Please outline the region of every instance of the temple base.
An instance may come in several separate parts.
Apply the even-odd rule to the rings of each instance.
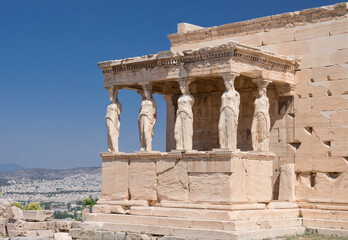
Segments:
[[[102,197],[90,212],[83,215],[83,222],[79,227],[71,230],[70,235],[76,239],[126,239],[128,234],[134,234],[133,238],[140,239],[180,240],[187,239],[261,239],[278,237],[289,235],[303,234],[306,228],[312,231],[319,231],[342,236],[348,236],[348,205],[329,205],[332,209],[328,210],[326,205],[302,203],[297,203],[289,201],[272,201],[272,187],[273,161],[276,156],[272,153],[267,153],[232,151],[217,149],[209,152],[188,152],[174,151],[166,153],[153,152],[145,154],[141,153],[123,154],[102,154],[103,164]]]
[[[234,203],[269,203],[272,198],[272,190],[273,160],[277,157],[272,153],[259,153],[235,151],[216,150],[211,152],[189,151],[185,152],[175,151],[164,153],[157,152],[122,154],[101,154],[103,160],[102,175],[102,192],[101,201],[97,204],[106,205],[110,202],[127,200],[146,201],[153,205],[165,201],[171,201],[181,203],[229,204]]]

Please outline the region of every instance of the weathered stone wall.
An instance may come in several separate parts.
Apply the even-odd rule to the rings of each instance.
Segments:
[[[215,204],[246,203],[252,203],[257,202],[266,203],[271,201],[272,197],[272,167],[274,155],[266,153],[261,154],[244,152],[233,153],[229,152],[199,152],[189,153],[171,152],[173,153],[131,154],[102,154],[103,162],[102,196],[98,204],[103,205],[107,205],[114,201],[120,201],[124,200],[149,202],[174,201],[185,203],[211,203]],[[125,209],[116,208],[103,211],[108,213],[110,212],[125,213]],[[104,208],[102,205],[97,207]]]
[[[292,101],[283,97],[271,103],[278,112],[282,112],[282,118],[275,119],[271,133],[271,149],[278,157],[278,163],[273,164],[275,169],[286,163],[294,162],[297,175],[297,181],[296,196],[298,201],[310,201],[348,203],[348,42],[348,24],[347,3],[341,3],[336,5],[283,14],[210,28],[200,29],[194,32],[183,33],[168,35],[172,42],[172,49],[180,50],[214,45],[234,40],[282,55],[298,57],[302,58],[296,77],[297,82],[296,93]],[[276,183],[278,173],[274,172],[273,182]],[[276,116],[272,113],[271,119]]]
[[[193,117],[194,115],[193,123],[193,127],[194,131],[193,136],[193,149],[201,151],[207,150],[211,150],[214,148],[219,148],[218,125],[219,118],[220,112],[221,100],[221,96],[222,92],[216,92],[218,93],[208,94],[194,95],[195,102],[193,108]]]

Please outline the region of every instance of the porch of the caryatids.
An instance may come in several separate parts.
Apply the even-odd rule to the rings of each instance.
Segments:
[[[253,118],[251,130],[253,151],[263,152],[265,151],[269,151],[270,131],[270,123],[269,106],[270,106],[268,97],[267,96],[267,86],[271,81],[263,79],[254,79],[253,82],[255,82],[257,86],[258,90],[258,95],[255,100],[254,104],[255,108]]]
[[[223,78],[226,90],[222,95],[221,100],[220,116],[219,121],[218,127],[219,133],[219,141],[221,149],[232,150],[237,150],[237,132],[239,111],[240,101],[240,96],[238,92],[234,89],[234,84],[235,78],[240,74],[232,73],[228,73],[224,74],[220,74]]]
[[[111,101],[107,108],[107,112],[105,117],[106,123],[107,134],[108,152],[118,152],[119,150],[118,142],[120,125],[120,116],[122,109],[122,107],[118,100],[118,89],[114,87],[108,89],[110,101]]]

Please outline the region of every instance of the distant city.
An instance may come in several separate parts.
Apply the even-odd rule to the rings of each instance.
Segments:
[[[25,203],[26,202],[42,202],[61,203],[65,204],[78,202],[85,198],[91,196],[95,198],[100,196],[101,186],[101,168],[93,167],[95,168],[79,168],[64,170],[32,169],[26,169],[13,172],[0,172],[0,186],[1,198],[13,199],[13,201]]]

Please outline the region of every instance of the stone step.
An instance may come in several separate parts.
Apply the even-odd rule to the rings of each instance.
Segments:
[[[298,218],[269,219],[247,220],[237,220],[233,221],[219,220],[208,220],[188,218],[159,217],[155,216],[141,216],[133,215],[111,214],[92,213],[90,214],[86,214],[84,218],[88,223],[88,221],[95,222],[103,222],[131,224],[141,224],[154,225],[191,228],[213,229],[216,230],[246,230],[278,228],[297,227],[302,226],[302,219]]]
[[[345,238],[348,237],[348,230],[343,229],[339,229],[323,228],[312,227],[308,227],[307,230],[308,232],[316,234],[320,234],[328,236],[334,236],[341,237]]]
[[[55,238],[39,237],[13,237],[9,240],[55,240]],[[8,238],[4,238],[4,240],[6,239]]]
[[[203,219],[210,220],[248,220],[257,219],[290,218],[297,218],[299,215],[299,209],[273,209],[251,210],[242,210],[234,211],[218,210],[196,209],[186,209],[163,207],[141,207],[135,206],[130,208],[130,215],[155,216],[185,218]]]
[[[94,230],[78,229],[71,229],[69,233],[73,238],[84,239],[91,239],[95,240],[102,239],[115,239],[118,232],[143,233],[156,235],[198,239],[217,239],[221,240],[226,239],[244,240],[245,239],[261,239],[277,237],[288,235],[303,234],[305,229],[302,227],[293,227],[277,229],[264,229],[241,231],[233,231],[192,228],[174,227],[150,225],[145,224],[103,223],[101,229],[99,228]]]
[[[326,203],[314,203],[302,202],[298,202],[298,206],[303,209],[315,209],[332,210],[337,210],[348,211],[348,204],[344,204]]]
[[[52,230],[10,230],[8,234],[10,238],[15,237],[38,237],[53,238],[54,236],[54,231]]]
[[[261,229],[276,229],[280,228],[297,227],[303,226],[302,223],[302,218],[284,218],[282,219],[261,219],[257,221],[260,226]]]
[[[255,240],[261,239],[265,239],[281,237],[295,235],[300,235],[304,234],[306,229],[303,227],[288,227],[290,228],[272,229],[264,229],[256,230],[242,231],[235,233],[238,235],[237,240],[244,240],[257,239]]]
[[[304,218],[303,221],[303,225],[304,227],[321,228],[340,229],[344,229],[348,230],[348,221],[344,220],[337,220],[319,219],[314,219]]]
[[[266,204],[262,203],[248,203],[221,205],[214,204],[210,204],[206,203],[207,204],[189,203],[176,202],[172,201],[163,200],[158,204],[162,207],[179,208],[204,209],[217,210],[227,210],[231,211],[232,210],[249,210],[264,209],[266,208]]]
[[[318,219],[340,220],[343,220],[348,221],[348,211],[331,210],[315,209],[300,209],[300,213],[303,218]]]

